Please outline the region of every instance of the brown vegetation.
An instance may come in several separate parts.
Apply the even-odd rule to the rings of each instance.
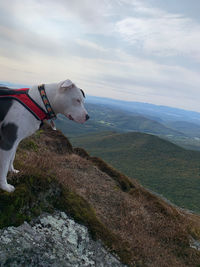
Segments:
[[[88,224],[94,233],[104,232],[95,237],[103,239],[105,244],[118,253],[123,262],[127,263],[131,266],[200,266],[200,252],[190,247],[190,237],[199,238],[200,234],[200,220],[199,216],[190,214],[182,211],[168,204],[139,185],[135,180],[131,180],[127,177],[117,171],[100,159],[91,157],[87,152],[81,149],[73,149],[68,140],[59,132],[55,132],[45,126],[43,130],[22,143],[18,151],[15,163],[22,172],[27,174],[31,172],[31,169],[39,169],[49,175],[53,175],[69,193],[68,198],[65,203],[68,207],[67,211],[78,220],[78,216],[75,210],[70,209],[70,203],[74,201],[73,192],[85,201],[79,203],[87,203],[88,203],[98,219],[98,230],[94,227],[92,218]],[[106,236],[110,238],[110,242],[106,240]],[[79,209],[84,208],[80,204]],[[99,228],[104,229],[99,232]],[[27,145],[30,141],[31,145]]]

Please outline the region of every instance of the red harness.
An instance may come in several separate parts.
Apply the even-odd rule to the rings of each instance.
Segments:
[[[2,94],[1,95],[2,89],[0,92],[0,98],[13,99],[21,103],[28,111],[32,113],[33,116],[35,116],[35,118],[41,121],[50,119],[48,114],[44,111],[44,109],[39,106],[28,94],[29,88],[22,88],[20,89],[8,90],[4,89]],[[8,94],[4,94],[7,92],[8,92]]]

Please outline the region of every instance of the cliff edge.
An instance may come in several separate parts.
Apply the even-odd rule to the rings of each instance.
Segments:
[[[94,255],[81,263],[82,258],[77,258],[76,266],[96,266],[98,259],[94,251],[98,251],[102,255],[102,262],[100,266],[121,266],[125,264],[129,266],[196,266],[200,265],[199,241],[200,237],[200,220],[199,216],[179,209],[167,203],[138,184],[138,182],[118,172],[99,158],[92,157],[84,150],[80,148],[73,148],[68,140],[61,132],[52,130],[46,124],[42,129],[32,136],[21,143],[17,152],[15,163],[16,168],[20,170],[20,174],[9,177],[11,183],[17,187],[13,194],[0,191],[0,259],[1,267],[6,262],[11,264],[6,266],[17,266],[12,264],[12,259],[16,260],[16,253],[23,247],[25,265],[32,261],[29,256],[26,263],[26,255],[33,255],[32,260],[37,261],[40,256],[36,240],[26,243],[25,248],[22,244],[31,233],[42,240],[42,233],[45,228],[49,234],[49,238],[53,237],[55,233],[51,222],[54,221],[56,226],[62,219],[64,230],[56,232],[56,236],[64,242],[61,246],[64,252],[55,249],[50,250],[52,254],[50,264],[46,259],[46,266],[54,266],[59,258],[58,254],[66,255],[65,248],[70,246],[63,232],[67,234],[70,220],[83,226],[89,237],[96,242],[97,249],[90,251],[82,250],[84,255]],[[15,236],[24,227],[28,231],[14,248],[9,248],[10,240],[18,240]],[[75,234],[76,246],[82,247],[82,234]],[[62,266],[74,266],[66,258]],[[48,240],[43,234],[43,247],[48,246]],[[37,232],[36,227],[41,227],[41,231]],[[109,260],[103,261],[108,254]],[[53,251],[58,251],[54,255]]]

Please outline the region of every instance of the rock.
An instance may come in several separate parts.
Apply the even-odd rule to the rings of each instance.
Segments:
[[[10,227],[0,230],[0,266],[42,266],[46,266],[86,267],[102,267],[106,266],[120,267],[124,265],[117,260],[113,255],[106,251],[101,242],[92,240],[86,227],[75,222],[71,219],[63,212],[56,211],[53,215],[44,213],[40,216],[29,223],[25,222],[20,227]]]
[[[200,244],[199,240],[197,240],[192,237],[190,237],[190,247],[195,249],[199,251],[200,251]]]

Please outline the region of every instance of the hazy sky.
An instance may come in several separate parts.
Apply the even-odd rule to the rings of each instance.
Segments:
[[[55,0],[0,0],[0,81],[31,85],[42,83],[58,82],[68,78],[75,82],[80,87],[84,89],[87,94],[106,97],[165,105],[200,111],[200,0],[194,0]]]

